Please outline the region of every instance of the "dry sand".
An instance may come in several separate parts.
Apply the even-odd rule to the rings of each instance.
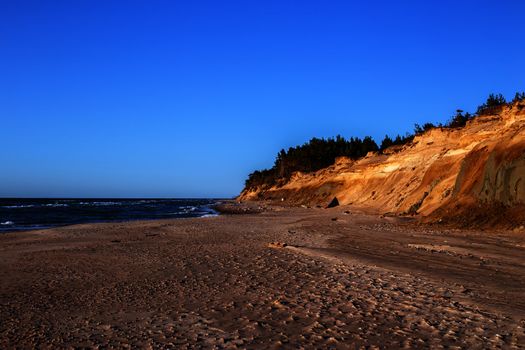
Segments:
[[[79,225],[48,230],[0,235],[0,348],[124,347],[183,348],[396,348],[521,348],[525,342],[525,232],[470,232],[421,227],[394,219],[355,213],[345,214],[346,207],[329,209],[275,209],[256,214],[228,215],[212,218],[123,223]]]

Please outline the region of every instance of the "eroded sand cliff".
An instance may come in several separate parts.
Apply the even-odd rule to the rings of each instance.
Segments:
[[[525,205],[525,104],[523,101],[505,108],[497,115],[480,116],[470,121],[464,128],[456,129],[435,128],[416,137],[413,142],[402,147],[387,149],[384,154],[370,154],[356,162],[346,158],[339,158],[332,166],[310,174],[297,173],[283,186],[245,190],[239,195],[239,200],[273,199],[282,200],[289,204],[324,205],[335,196],[341,204],[350,204],[384,213],[405,214],[417,214],[423,217],[448,218],[461,214],[492,214],[495,210],[507,212]],[[510,217],[521,218],[516,211]]]

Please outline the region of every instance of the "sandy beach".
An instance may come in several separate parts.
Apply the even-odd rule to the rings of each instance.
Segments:
[[[78,225],[39,231],[9,233],[0,235],[0,348],[61,348],[76,347],[127,348],[350,348],[462,348],[466,349],[521,348],[525,345],[525,231],[465,231],[418,225],[407,220],[362,213],[345,206],[328,209],[271,207],[261,212],[207,218]]]

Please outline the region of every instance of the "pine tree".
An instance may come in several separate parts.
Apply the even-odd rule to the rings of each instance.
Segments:
[[[459,109],[455,111],[457,112],[456,113],[452,118],[448,124],[447,127],[452,128],[457,128],[465,126],[468,119],[467,115],[463,115],[463,110]]]
[[[382,152],[383,151],[389,147],[393,145],[393,140],[387,135],[386,134],[383,140],[382,140],[380,148]]]
[[[525,92],[516,92],[514,99],[513,98],[512,103],[520,102],[521,101],[525,99]]]
[[[497,113],[501,108],[501,107],[506,105],[507,103],[504,96],[501,94],[495,94],[491,93],[484,104],[480,105],[477,110],[476,114],[479,115],[486,115],[494,113]]]

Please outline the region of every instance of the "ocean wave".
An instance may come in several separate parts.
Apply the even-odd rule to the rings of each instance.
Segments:
[[[116,202],[102,201],[100,202],[81,202],[77,203],[80,205],[91,206],[110,206],[123,204],[120,202]]]
[[[130,203],[137,204],[152,203],[156,203],[159,201],[157,200],[140,200],[136,202],[132,202]]]
[[[181,211],[184,213],[188,213],[196,211],[198,208],[194,206],[182,206],[178,208],[183,210]]]
[[[13,205],[3,206],[0,208],[11,209],[32,208],[51,207],[67,207],[70,205],[63,203],[47,203],[49,204],[44,204],[38,205],[34,204],[20,205]]]
[[[8,206],[2,206],[2,208],[10,209],[27,208],[33,207],[36,205],[10,205]]]
[[[14,222],[12,221],[6,221],[1,223],[0,224],[1,225],[6,225],[4,226],[10,225],[14,225]]]
[[[209,214],[205,214],[199,217],[202,218],[215,217],[219,216],[219,214],[211,213],[207,213]]]

